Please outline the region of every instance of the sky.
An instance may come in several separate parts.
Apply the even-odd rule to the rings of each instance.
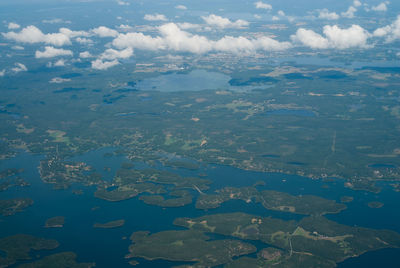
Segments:
[[[398,49],[400,38],[400,4],[389,1],[364,0],[322,1],[311,0],[305,1],[190,1],[159,1],[111,0],[105,1],[87,0],[51,1],[3,0],[0,4],[0,14],[3,19],[0,26],[0,43],[1,55],[0,76],[24,72],[30,69],[19,55],[45,63],[50,67],[61,67],[77,61],[90,61],[90,68],[97,70],[105,70],[121,64],[126,60],[133,59],[143,51],[177,55],[182,54],[205,55],[209,53],[225,53],[233,56],[260,53],[282,52],[293,53],[300,50],[335,52],[349,50],[371,50],[383,46]]]

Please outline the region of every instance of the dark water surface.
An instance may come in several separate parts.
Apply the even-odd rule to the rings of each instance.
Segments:
[[[1,199],[21,197],[28,197],[34,199],[34,205],[22,212],[12,216],[0,218],[0,236],[2,237],[19,233],[25,233],[37,236],[57,239],[60,243],[60,247],[52,251],[40,252],[42,256],[61,251],[72,251],[77,253],[79,262],[96,262],[96,267],[131,267],[124,257],[128,252],[130,242],[129,237],[133,231],[145,230],[153,232],[180,228],[173,225],[173,220],[178,217],[197,217],[208,214],[235,212],[239,211],[264,216],[270,216],[285,219],[300,219],[304,216],[284,212],[270,211],[257,204],[250,204],[237,200],[227,202],[217,209],[206,211],[196,210],[193,204],[179,208],[162,208],[145,204],[137,198],[134,198],[120,202],[110,202],[93,197],[95,187],[87,187],[76,185],[67,190],[53,190],[51,185],[42,183],[37,170],[41,156],[22,153],[13,159],[0,161],[0,169],[13,167],[26,169],[21,176],[31,183],[30,187],[15,187],[0,193]],[[382,191],[378,194],[348,189],[343,186],[344,181],[336,179],[331,182],[324,182],[320,180],[313,180],[299,176],[274,173],[264,173],[241,170],[227,166],[202,164],[200,170],[192,170],[164,167],[159,163],[157,168],[168,170],[184,176],[197,176],[201,173],[208,174],[206,178],[213,181],[210,192],[226,186],[240,187],[253,185],[256,181],[264,181],[266,185],[257,188],[282,191],[297,195],[312,194],[339,201],[341,196],[354,196],[354,201],[347,204],[348,208],[339,214],[329,215],[327,217],[340,223],[379,229],[392,229],[400,233],[400,194],[392,190],[388,183],[381,183]],[[77,161],[83,161],[94,167],[107,180],[111,180],[123,162],[129,161],[123,156],[111,154],[115,148],[104,148],[71,159]],[[400,267],[392,265],[400,263],[400,249],[386,249],[364,254],[360,257],[349,259],[339,265],[339,267]],[[125,218],[125,226],[114,229],[104,229],[92,228],[95,222],[101,223]],[[65,224],[63,228],[44,228],[45,220],[55,216],[65,216]],[[176,262],[140,260],[140,267],[169,267],[177,264]],[[378,201],[385,203],[382,208],[374,209],[368,207],[367,202]],[[74,195],[71,190],[83,189],[83,195]],[[135,167],[140,168],[147,167],[142,163],[135,163]]]

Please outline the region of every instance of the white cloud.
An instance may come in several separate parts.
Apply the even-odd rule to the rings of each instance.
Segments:
[[[259,19],[263,18],[259,15],[257,14],[256,14],[254,14],[254,18]]]
[[[39,51],[37,50],[35,54],[35,58],[50,58],[60,56],[72,56],[73,54],[71,50],[68,50],[55,48],[51,46],[46,46],[44,51]]]
[[[314,32],[314,31],[301,28],[297,30],[296,34],[291,36],[292,40],[314,49],[326,49],[331,48],[338,49],[359,48],[363,48],[368,47],[367,43],[368,39],[371,35],[364,29],[358,25],[353,25],[346,29],[341,29],[336,25],[332,26],[326,25],[323,29],[324,36]]]
[[[20,27],[20,25],[16,23],[12,22],[11,21],[8,25],[8,29],[12,30],[17,29],[21,28]]]
[[[72,22],[70,21],[63,21],[65,20],[58,18],[54,18],[56,19],[46,20],[42,20],[42,23],[53,24],[61,23],[65,23],[69,24]]]
[[[169,20],[164,16],[166,15],[161,14],[157,14],[157,13],[153,15],[151,14],[146,14],[144,17],[145,20],[150,21],[165,21]]]
[[[77,37],[75,40],[77,42],[81,44],[88,45],[93,44],[93,40],[86,38]]]
[[[358,11],[357,10],[355,7],[351,6],[350,6],[346,12],[342,12],[341,14],[343,17],[350,18],[354,18],[354,13]]]
[[[198,24],[194,24],[185,22],[183,23],[177,23],[178,27],[183,30],[188,30],[192,29],[197,30],[201,30],[202,26]]]
[[[79,55],[80,58],[87,58],[94,57],[89,53],[91,52],[85,51],[83,53],[82,51]]]
[[[14,32],[2,33],[3,36],[7,39],[13,40],[17,42],[28,43],[44,43],[59,46],[67,45],[72,44],[68,36],[62,33],[57,33],[45,34],[39,29],[32,25],[24,28],[18,33]]]
[[[262,9],[271,10],[272,8],[272,6],[270,4],[264,3],[260,1],[256,2],[254,4],[257,9]]]
[[[123,50],[108,49],[101,54],[99,58],[103,60],[108,60],[123,59],[130,58],[133,54],[133,49],[129,47]]]
[[[114,37],[118,36],[118,32],[117,31],[104,26],[100,26],[100,27],[95,28],[91,30],[92,32],[100,37]]]
[[[60,67],[65,66],[65,60],[64,59],[60,59],[54,63],[53,66],[56,67]]]
[[[57,84],[71,81],[71,79],[67,78],[63,79],[65,78],[57,77],[52,78],[49,82],[50,83],[55,83]]]
[[[374,11],[386,12],[387,11],[387,7],[386,3],[389,3],[387,2],[383,2],[378,5],[376,6],[373,6],[371,9]]]
[[[353,6],[356,7],[358,7],[362,5],[362,3],[358,0],[354,0],[353,2]]]
[[[275,50],[282,50],[290,48],[291,44],[288,42],[280,42],[268,37],[261,37],[254,39],[249,39],[245,37],[238,37],[226,36],[216,41],[210,40],[204,36],[191,34],[182,30],[174,23],[168,23],[159,27],[160,36],[153,37],[142,33],[134,33],[120,34],[117,38],[113,40],[112,44],[119,49],[127,48],[131,47],[132,48],[148,50],[171,50],[179,52],[202,53],[206,53],[212,51],[233,52],[231,53],[246,52],[254,52],[257,50],[264,50],[268,51]]]
[[[183,10],[187,10],[187,7],[183,5],[178,5],[174,7],[177,9]]]
[[[15,63],[15,67],[11,69],[13,72],[18,73],[24,71],[28,71],[27,67],[24,64],[20,63]]]
[[[0,71],[0,77],[6,76],[5,75],[6,70],[4,69]]]
[[[129,6],[130,4],[131,3],[120,0],[117,0],[118,5],[125,6]]]
[[[124,24],[120,24],[118,27],[119,29],[126,30],[132,29],[133,28],[129,25]]]
[[[338,14],[334,12],[330,12],[326,9],[323,9],[319,11],[319,16],[318,16],[320,19],[335,20],[339,19],[339,15]]]
[[[285,12],[281,10],[279,10],[278,13],[279,16],[285,16]]]
[[[303,29],[305,28],[301,28],[297,30],[296,34],[291,36],[291,37],[293,41],[302,43],[304,45],[314,49],[324,49],[329,48],[329,43],[327,39],[318,34],[311,30]]]
[[[249,22],[241,19],[234,21],[234,22],[229,20],[228,18],[224,18],[220,16],[214,15],[216,14],[212,14],[206,17],[204,16],[202,16],[202,18],[208,25],[217,27],[222,29],[227,28],[240,28],[247,27],[249,24]]]
[[[118,60],[108,61],[103,61],[100,59],[96,59],[96,60],[91,62],[91,65],[93,69],[102,70],[107,70],[107,69],[117,65],[119,64]]]
[[[12,49],[17,50],[24,50],[24,47],[16,45],[17,46],[12,46]]]
[[[278,21],[281,19],[277,16],[273,16],[272,19],[274,21]]]
[[[398,39],[400,39],[400,15],[398,15],[397,19],[390,25],[376,29],[373,33],[374,36],[379,37],[386,37],[386,42],[392,42]]]
[[[91,34],[85,31],[74,31],[64,27],[63,27],[59,29],[59,32],[69,37],[69,38],[82,37],[87,37]]]

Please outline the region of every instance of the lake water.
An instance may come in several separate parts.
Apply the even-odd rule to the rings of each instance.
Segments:
[[[155,77],[142,80],[138,82],[136,86],[138,90],[147,91],[175,92],[184,91],[198,91],[210,89],[215,90],[249,91],[259,88],[259,86],[233,86],[229,84],[231,77],[221,73],[199,69],[197,69],[187,73],[173,73],[165,74]],[[264,85],[261,87],[267,88],[272,85]]]
[[[51,185],[42,183],[37,170],[41,156],[22,153],[15,158],[0,162],[0,170],[12,167],[26,169],[21,176],[31,183],[31,187],[13,188],[0,193],[0,198],[31,197],[35,203],[23,212],[9,217],[0,217],[0,237],[21,233],[56,239],[60,242],[60,247],[54,250],[39,252],[44,255],[62,251],[72,251],[77,253],[79,262],[96,262],[97,267],[131,267],[124,257],[128,252],[129,238],[132,232],[142,230],[154,232],[173,229],[181,229],[172,224],[176,217],[198,217],[202,215],[238,211],[265,216],[270,216],[285,219],[302,219],[300,215],[266,210],[259,204],[247,204],[241,201],[228,201],[215,210],[203,211],[195,209],[194,204],[179,208],[163,208],[147,205],[135,198],[119,202],[110,202],[93,197],[95,188],[76,185],[67,190],[53,190]],[[178,173],[183,176],[197,176],[201,173],[207,174],[206,178],[213,181],[210,192],[226,186],[242,187],[251,185],[258,181],[264,181],[266,185],[259,188],[282,191],[294,194],[312,194],[339,201],[341,196],[354,196],[354,201],[348,204],[348,209],[338,214],[328,215],[328,218],[344,224],[381,229],[390,229],[400,232],[400,213],[393,213],[400,210],[400,193],[396,193],[385,183],[381,183],[382,192],[378,194],[344,188],[342,179],[326,182],[304,178],[299,176],[274,173],[264,173],[241,170],[227,166],[202,164],[200,170],[191,170],[166,167],[159,164],[155,167]],[[71,160],[84,161],[93,167],[107,180],[111,180],[122,162],[128,162],[124,156],[111,154],[115,148],[104,148],[75,157]],[[368,253],[357,258],[347,260],[338,267],[376,267],[377,263],[386,265],[381,267],[395,267],[390,265],[399,263],[400,249],[389,249]],[[92,227],[95,222],[101,223],[125,218],[126,223],[123,227],[114,229],[98,229]],[[44,228],[45,220],[55,216],[65,216],[65,224],[63,228]],[[140,260],[140,267],[169,267],[178,264],[173,262]],[[379,201],[385,204],[381,209],[368,208],[367,202]],[[83,189],[83,195],[74,195],[71,190]],[[136,167],[147,167],[142,163],[135,163]]]

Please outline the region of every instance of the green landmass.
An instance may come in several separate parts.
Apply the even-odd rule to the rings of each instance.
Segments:
[[[151,234],[147,232],[136,232],[131,235],[132,244],[129,248],[129,253],[128,258],[144,258],[148,260],[164,259],[165,260],[175,261],[192,262],[195,267],[212,267],[227,263],[234,257],[249,254],[257,250],[253,245],[237,240],[228,239],[220,240],[212,240],[202,232],[193,230],[185,230],[183,231],[167,231]]]
[[[21,212],[26,208],[32,205],[33,205],[33,200],[29,198],[13,198],[15,199],[0,200],[0,213],[4,216],[9,216],[13,215],[18,212]]]
[[[109,229],[121,227],[125,224],[125,220],[123,219],[119,220],[117,220],[104,223],[96,223],[92,226],[95,228],[98,228]]]
[[[341,202],[344,203],[349,203],[353,201],[354,199],[354,197],[350,196],[342,196],[340,199]]]
[[[45,257],[40,260],[30,263],[23,264],[18,266],[18,268],[44,268],[48,267],[67,268],[87,268],[96,267],[95,263],[77,263],[76,260],[76,254],[72,252],[60,252],[62,253],[58,253],[51,255]]]
[[[1,182],[0,183],[0,192],[3,191],[4,191],[12,187],[25,187],[30,186],[30,183],[29,183],[24,179],[20,177],[15,177],[17,178],[12,178],[6,179]]]
[[[376,201],[372,201],[374,202],[369,202],[368,205],[370,208],[380,208],[384,206],[384,203]]]
[[[287,221],[266,217],[262,217],[241,213],[231,213],[227,214],[221,214],[209,215],[193,219],[189,218],[177,218],[173,224],[194,230],[210,233],[214,233],[238,238],[246,240],[257,240],[282,250],[281,257],[284,256],[281,263],[282,267],[293,267],[297,263],[298,267],[307,267],[308,263],[313,263],[310,267],[318,267],[318,265],[329,267],[335,267],[334,263],[340,262],[348,258],[358,256],[366,252],[379,249],[393,247],[400,247],[400,234],[393,231],[385,230],[377,230],[343,225],[329,220],[322,216],[312,216],[304,218],[299,221]],[[304,258],[306,263],[299,261]]]
[[[0,173],[0,179],[2,179],[16,175],[21,173],[24,172],[24,169],[20,168],[22,169],[10,168],[6,168],[8,169],[1,170]]]
[[[20,149],[49,156],[43,163],[43,170],[50,162],[65,162],[66,158],[108,146],[118,146],[130,160],[151,163],[158,161],[167,163],[171,154],[208,163],[228,165],[247,170],[296,174],[313,178],[346,178],[349,188],[376,192],[380,190],[374,183],[381,180],[400,181],[400,148],[396,148],[399,106],[397,100],[399,93],[392,88],[400,81],[396,69],[384,68],[351,69],[296,65],[272,66],[260,63],[256,68],[248,68],[249,61],[233,65],[231,70],[213,62],[189,67],[184,72],[206,65],[209,71],[224,72],[230,75],[232,87],[198,91],[166,92],[133,90],[128,93],[120,91],[105,81],[115,80],[116,74],[121,85],[168,73],[162,72],[141,72],[111,71],[101,77],[80,69],[72,70],[81,74],[74,78],[79,87],[66,90],[58,84],[45,84],[48,90],[40,91],[49,74],[34,74],[26,73],[22,82],[12,76],[3,81],[3,87],[18,88],[25,98],[17,98],[12,91],[3,92],[0,119],[4,123],[0,129],[3,142],[0,146],[0,159],[15,155],[15,150]],[[83,183],[98,183],[94,180],[72,174],[66,175],[65,169],[52,177],[47,171],[42,174],[43,180],[54,183],[57,179],[59,188],[66,187],[73,180]],[[256,86],[252,91],[236,91],[231,89],[245,85]],[[10,114],[21,114],[20,118],[11,120]],[[58,107],[64,107],[69,113],[62,113]],[[63,76],[62,72],[58,70],[51,74]],[[143,102],[143,93],[150,101]],[[153,58],[155,66],[162,63]],[[114,105],[102,105],[110,102]]]
[[[56,156],[53,158],[49,158],[40,162],[39,170],[41,178],[45,183],[49,183],[54,184],[54,189],[65,189],[69,188],[72,183],[80,183],[87,186],[102,184],[101,174],[100,176],[98,173],[91,172],[92,168],[85,163],[81,162],[77,162],[63,161]]]
[[[53,217],[46,220],[45,227],[48,228],[62,228],[64,225],[65,221],[65,217],[61,216],[55,216],[57,217]]]
[[[253,202],[262,204],[267,209],[307,215],[322,215],[330,213],[338,213],[346,208],[345,204],[336,203],[336,201],[322,198],[317,196],[307,195],[296,196],[281,192],[268,190],[259,192],[255,187],[244,187],[242,188],[226,187],[217,191],[217,194],[207,195],[200,195],[196,203],[196,208],[201,209],[211,209],[219,207],[221,204],[230,200],[241,200],[249,203]]]
[[[146,203],[146,204],[159,206],[164,207],[179,207],[187,205],[192,203],[192,196],[188,191],[184,190],[177,190],[175,191],[170,193],[170,196],[173,196],[177,198],[173,198],[165,199],[163,196],[159,195],[142,195],[139,199]]]
[[[30,254],[33,250],[37,251],[42,250],[51,250],[56,248],[60,245],[56,240],[48,239],[41,238],[29,235],[23,234],[19,234],[11,236],[5,237],[0,239],[0,250],[6,253],[6,257],[0,257],[0,267],[6,267],[16,263],[16,262],[26,260],[30,260],[31,258]]]

